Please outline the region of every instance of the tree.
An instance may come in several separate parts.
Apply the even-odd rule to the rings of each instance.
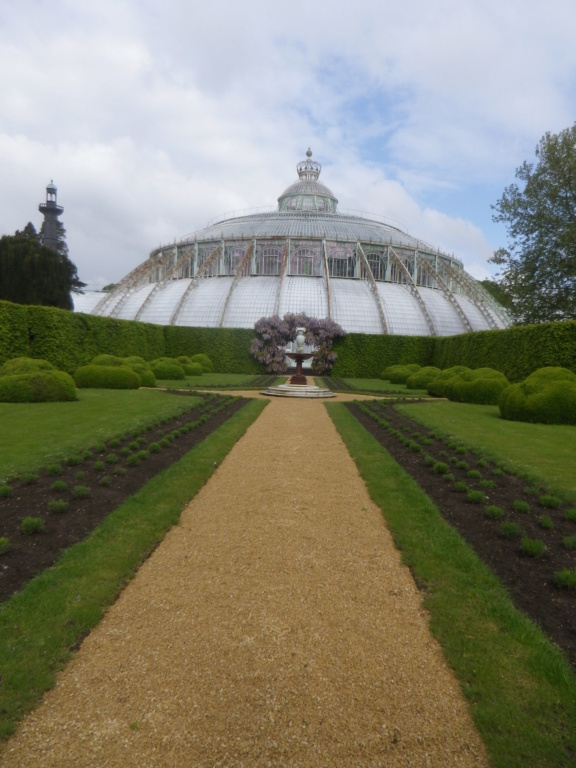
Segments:
[[[0,299],[22,304],[33,304],[58,307],[64,309],[73,309],[70,292],[80,293],[85,284],[79,280],[76,267],[67,256],[40,244],[33,225],[29,224],[22,232],[18,232],[13,236],[0,236]]]
[[[511,298],[513,314],[518,321],[528,323],[576,319],[576,124],[556,134],[546,133],[536,148],[536,163],[523,163],[516,171],[516,177],[522,184],[520,188],[515,182],[507,187],[502,196],[492,208],[495,212],[492,220],[506,224],[509,247],[497,249],[491,261],[503,268],[499,284]]]

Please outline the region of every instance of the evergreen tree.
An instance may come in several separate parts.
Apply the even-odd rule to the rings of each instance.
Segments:
[[[32,224],[28,224],[22,232],[18,231],[14,236],[0,236],[0,299],[22,304],[33,304],[58,307],[71,310],[73,306],[70,292],[80,293],[85,284],[79,280],[76,267],[65,254],[41,245]]]

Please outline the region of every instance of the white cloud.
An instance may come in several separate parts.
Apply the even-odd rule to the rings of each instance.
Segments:
[[[261,0],[214,0],[210,3],[94,0],[21,0],[0,9],[0,140],[2,232],[11,233],[31,219],[39,225],[38,204],[51,177],[57,183],[70,252],[84,281],[114,282],[143,260],[154,246],[186,235],[223,211],[273,204],[295,176],[295,165],[310,144],[324,167],[322,179],[338,195],[342,207],[369,210],[399,221],[415,235],[460,256],[475,275],[485,277],[492,235],[483,228],[487,214],[458,208],[458,193],[480,185],[494,201],[546,130],[558,131],[572,123],[576,58],[572,37],[576,16],[573,0],[550,0],[544,9],[537,0],[456,0],[393,2],[362,0],[354,5],[339,0],[274,4]]]

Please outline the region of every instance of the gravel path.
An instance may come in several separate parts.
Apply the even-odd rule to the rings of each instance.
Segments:
[[[372,502],[321,401],[272,399],[269,405],[186,509],[179,523],[149,559],[59,677],[56,686],[5,747],[0,764],[6,768],[202,767],[311,766],[439,766],[487,766],[486,756],[457,683],[427,625],[427,616],[409,571],[402,565],[379,510]]]

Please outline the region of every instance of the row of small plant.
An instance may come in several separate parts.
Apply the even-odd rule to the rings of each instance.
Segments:
[[[396,430],[387,419],[378,413],[380,404],[375,402],[371,404],[355,401],[355,406],[412,452],[422,455],[424,464],[450,484],[455,492],[466,494],[466,500],[472,504],[485,505],[484,514],[489,520],[501,521],[500,534],[506,538],[513,540],[520,539],[520,554],[529,557],[540,557],[546,552],[546,546],[543,540],[530,538],[523,534],[522,525],[515,521],[505,520],[506,512],[499,506],[488,503],[487,491],[495,488],[496,484],[495,479],[485,478],[482,471],[489,469],[495,478],[504,474],[503,468],[491,464],[480,456],[474,469],[461,456],[467,452],[466,448],[453,439],[447,438],[447,447],[455,452],[451,457],[445,449],[439,452],[440,460],[426,452],[426,446],[431,445],[436,440],[443,441],[445,436],[432,432],[425,436],[408,425]],[[538,495],[538,503],[541,508],[559,510],[563,505],[562,500],[553,494],[541,492],[540,488],[532,487],[524,489],[527,493]],[[557,586],[576,589],[576,568],[555,571],[554,579]],[[513,503],[511,512],[517,515],[525,515],[531,512],[531,504],[521,499],[516,499]],[[538,524],[543,531],[554,531],[554,522],[549,514],[541,514],[538,519]],[[576,534],[563,537],[562,546],[568,551],[576,550]],[[465,472],[467,478],[477,484],[478,488],[470,488],[469,483],[463,480],[456,480],[452,468]],[[565,519],[576,524],[576,508],[565,509],[564,515]]]
[[[94,458],[95,454],[104,455],[92,464],[92,469],[97,473],[102,473],[97,485],[105,487],[112,485],[114,476],[121,477],[127,474],[127,468],[139,466],[150,454],[159,453],[174,441],[203,424],[240,398],[209,393],[205,395],[202,404],[194,409],[196,418],[178,428],[167,432],[160,438],[150,442],[142,435],[146,432],[182,417],[176,416],[167,418],[156,424],[148,425],[138,432],[131,431],[128,435],[115,437],[104,443],[95,444],[92,448],[81,453],[70,454],[61,461],[54,462],[46,466],[43,471],[48,475],[55,476],[61,475],[64,470],[63,464],[69,467],[78,466]],[[71,501],[89,498],[92,494],[91,487],[82,483],[86,480],[87,471],[77,470],[74,477],[76,484],[71,487],[62,479],[54,479],[50,490],[58,494],[68,493],[69,498],[58,497],[48,501],[47,507],[49,513],[64,513],[69,510]],[[26,472],[9,478],[0,485],[0,500],[12,496],[14,491],[14,481],[24,486],[37,483],[41,477],[38,473]],[[20,530],[23,535],[32,535],[42,532],[45,527],[44,518],[27,516],[22,521]],[[0,537],[0,555],[8,551],[11,546],[7,537]]]

